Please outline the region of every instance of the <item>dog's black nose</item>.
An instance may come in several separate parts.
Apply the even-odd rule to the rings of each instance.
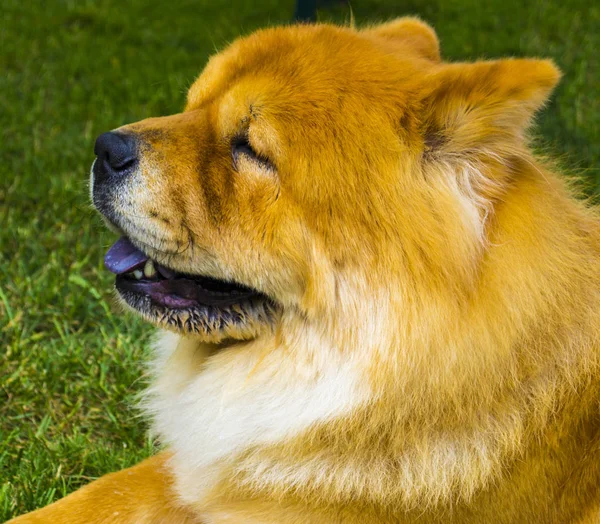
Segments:
[[[115,132],[108,132],[100,135],[95,142],[94,152],[97,158],[94,167],[94,175],[99,179],[124,175],[131,171],[137,161],[137,149],[135,136],[130,134],[123,134]]]

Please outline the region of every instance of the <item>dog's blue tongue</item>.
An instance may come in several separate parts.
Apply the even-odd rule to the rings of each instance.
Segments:
[[[106,254],[104,260],[105,267],[114,274],[119,275],[126,273],[135,269],[145,263],[150,258],[136,248],[126,237],[122,237],[113,245]]]

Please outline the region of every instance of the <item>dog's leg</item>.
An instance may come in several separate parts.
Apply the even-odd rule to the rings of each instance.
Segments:
[[[46,507],[24,515],[12,520],[6,524],[98,524],[113,523],[126,524],[165,523],[174,524],[199,522],[193,515],[178,503],[172,488],[172,478],[165,464],[169,454],[163,452],[133,467],[104,476],[64,498]]]

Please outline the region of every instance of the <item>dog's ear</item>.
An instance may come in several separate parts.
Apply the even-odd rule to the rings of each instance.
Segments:
[[[417,18],[411,17],[403,17],[375,26],[369,27],[363,30],[363,33],[387,40],[391,44],[398,44],[398,47],[408,47],[414,51],[419,55],[434,62],[440,62],[440,57],[439,42],[435,31],[428,25]]]
[[[424,81],[421,104],[415,104],[420,110],[421,137],[423,141],[422,166],[429,179],[443,186],[457,197],[462,208],[467,209],[476,237],[483,240],[485,230],[484,225],[496,202],[502,195],[510,178],[527,163],[525,130],[530,123],[534,114],[544,103],[559,79],[561,73],[550,60],[522,59],[509,59],[497,61],[439,65]]]
[[[551,60],[526,59],[508,59],[496,61],[485,61],[468,64],[449,64],[438,67],[424,82],[425,94],[422,103],[422,127],[426,153],[451,153],[455,155],[474,153],[487,147],[488,151],[498,151],[499,146],[523,142],[523,132],[530,124],[535,113],[546,101],[561,75],[558,69]]]

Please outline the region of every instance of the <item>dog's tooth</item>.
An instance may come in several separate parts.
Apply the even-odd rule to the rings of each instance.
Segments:
[[[152,260],[148,260],[145,264],[143,271],[144,275],[148,278],[152,278],[157,275],[156,274],[156,270],[154,266],[154,264]]]
[[[141,280],[144,274],[141,270],[137,269],[133,271],[133,273],[134,277],[138,280]]]

